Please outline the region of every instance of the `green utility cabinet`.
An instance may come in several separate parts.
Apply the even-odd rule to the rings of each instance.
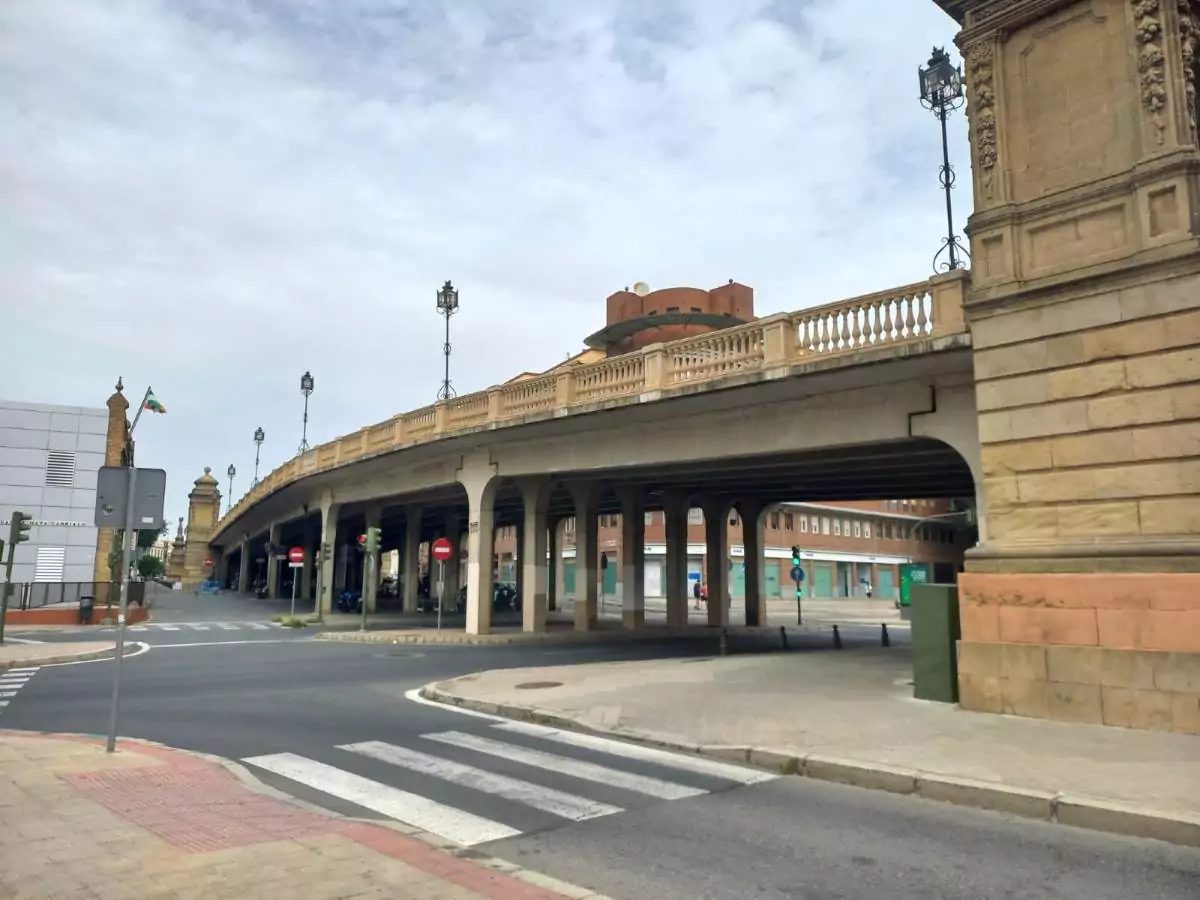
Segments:
[[[957,643],[960,637],[960,624],[957,585],[951,584],[912,583],[911,588],[911,641],[912,649],[914,698],[951,703],[958,702],[957,661]]]

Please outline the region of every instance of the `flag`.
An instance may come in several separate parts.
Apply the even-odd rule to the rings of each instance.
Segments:
[[[143,409],[160,414],[165,414],[167,410],[155,397],[153,392],[149,392],[146,397]]]

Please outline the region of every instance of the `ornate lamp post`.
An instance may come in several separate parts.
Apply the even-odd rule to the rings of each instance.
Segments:
[[[302,454],[306,452],[310,449],[307,439],[308,405],[309,398],[314,388],[314,379],[310,372],[306,370],[301,378],[300,385],[301,392],[304,396],[304,406],[302,440],[298,449],[298,454]]]
[[[227,499],[227,512],[231,509],[232,505],[233,489],[233,482],[236,475],[236,470],[234,465],[230,464],[226,473],[229,480],[229,493]]]
[[[437,311],[445,318],[445,338],[443,347],[444,359],[444,379],[437,395],[438,400],[448,400],[456,396],[450,380],[450,356],[451,352],[450,333],[450,319],[458,310],[458,291],[448,279],[437,293]]]
[[[254,432],[253,439],[256,446],[256,451],[254,475],[251,488],[252,490],[259,482],[259,467],[261,446],[265,439],[265,433],[263,428],[259,425]]]
[[[965,267],[964,258],[969,260],[969,255],[955,233],[953,219],[951,193],[955,180],[954,170],[949,161],[947,130],[947,120],[949,113],[961,107],[965,101],[961,69],[953,64],[944,48],[935,47],[925,68],[919,66],[920,98],[922,105],[934,112],[940,122],[943,154],[943,163],[939,172],[939,178],[944,190],[947,222],[947,236],[943,241],[943,245],[934,258],[934,271],[959,269]],[[947,259],[939,262],[943,254],[948,254]]]

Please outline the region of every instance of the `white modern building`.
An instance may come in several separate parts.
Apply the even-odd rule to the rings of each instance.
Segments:
[[[18,545],[14,560],[13,581],[17,583],[42,582],[89,582],[93,580],[98,529],[93,525],[98,471],[104,463],[109,411],[105,409],[34,404],[0,400],[0,539],[7,540],[14,510],[33,515],[33,525],[28,542]]]

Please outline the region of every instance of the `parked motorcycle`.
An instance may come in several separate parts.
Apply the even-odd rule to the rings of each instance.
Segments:
[[[337,608],[339,612],[346,613],[361,613],[363,608],[363,601],[361,595],[356,592],[347,590],[342,592],[337,602]]]

